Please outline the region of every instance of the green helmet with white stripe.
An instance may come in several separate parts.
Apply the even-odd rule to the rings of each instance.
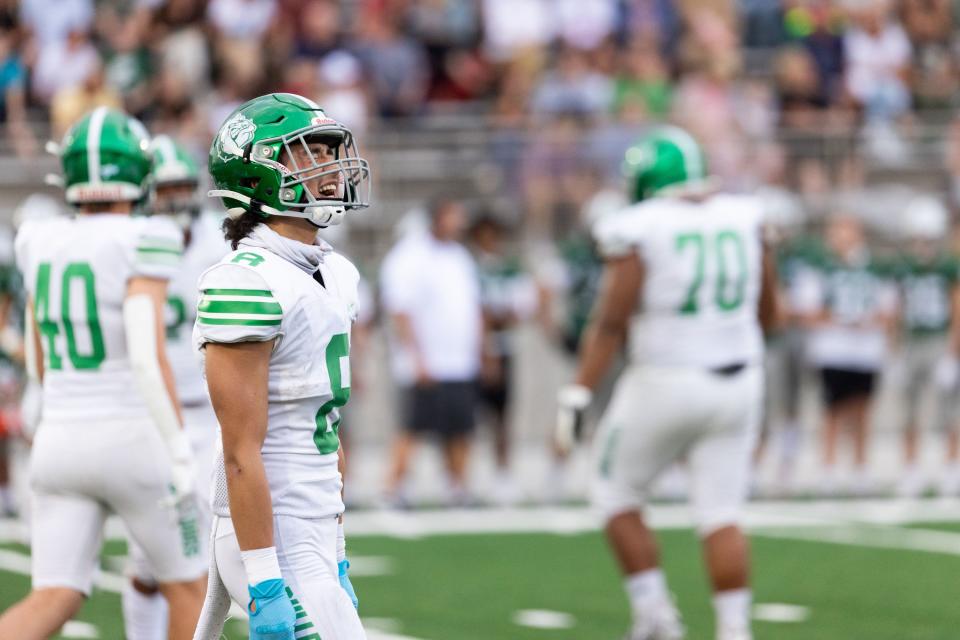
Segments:
[[[230,216],[235,217],[252,212],[264,218],[276,215],[304,218],[321,227],[339,224],[347,211],[368,207],[369,201],[369,164],[359,154],[352,133],[342,124],[332,119],[313,101],[293,94],[277,93],[259,97],[242,105],[229,116],[213,140],[208,165],[215,187],[208,195],[221,198]]]
[[[149,152],[149,136],[144,126],[137,120],[120,111],[104,107],[99,107],[76,122],[67,132],[57,150],[61,162],[66,201],[71,204],[138,201],[145,195],[145,183],[150,173],[152,161]]]
[[[197,191],[200,181],[200,175],[198,165],[186,149],[167,135],[158,135],[151,141],[151,149],[153,160],[150,182],[150,213],[173,216],[175,222],[184,228],[188,228],[194,219],[200,214],[201,206]]]
[[[168,135],[158,135],[153,138],[150,147],[153,158],[153,164],[151,174],[151,186],[182,185],[198,185],[200,181],[200,174],[198,165],[185,148]]]
[[[630,198],[635,202],[658,196],[700,191],[713,185],[713,180],[708,176],[706,157],[701,147],[691,135],[684,130],[674,126],[658,126],[626,151],[623,169],[628,182]]]

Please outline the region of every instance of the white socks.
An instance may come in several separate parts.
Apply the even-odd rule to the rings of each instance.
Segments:
[[[670,603],[665,577],[661,569],[657,568],[629,575],[624,581],[624,586],[632,607],[633,611],[649,611],[651,607],[655,607],[664,602]]]
[[[124,585],[122,593],[122,607],[125,632],[128,640],[167,640],[168,607],[165,598],[158,592],[151,595],[144,594],[134,588],[131,581],[127,580]]]
[[[751,590],[745,588],[718,592],[714,594],[713,601],[718,629],[736,631],[747,631],[750,627],[750,611],[752,596]]]

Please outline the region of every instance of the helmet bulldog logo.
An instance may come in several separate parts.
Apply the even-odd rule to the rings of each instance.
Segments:
[[[220,147],[219,154],[222,160],[227,160],[229,156],[242,156],[244,147],[252,141],[255,135],[256,125],[248,118],[242,114],[238,113],[221,128],[219,139]]]

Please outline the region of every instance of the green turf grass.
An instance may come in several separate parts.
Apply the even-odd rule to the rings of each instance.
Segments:
[[[619,640],[629,624],[627,605],[619,578],[600,535],[503,534],[499,535],[432,536],[414,540],[379,537],[352,537],[348,543],[351,554],[359,556],[386,556],[394,565],[389,575],[354,578],[363,616],[395,619],[402,634],[429,640]],[[811,618],[803,623],[754,623],[757,640],[945,640],[960,637],[960,608],[955,604],[960,568],[959,556],[754,537],[756,601],[809,606]],[[670,531],[660,534],[665,569],[688,628],[690,640],[712,639],[712,613],[697,540],[691,531]],[[99,625],[102,639],[114,640],[122,637],[118,595],[97,592],[78,618]],[[530,629],[514,625],[511,618],[519,609],[548,609],[574,614],[577,626],[566,630]],[[28,578],[0,571],[0,607],[6,607],[26,591]],[[121,546],[111,545],[110,552],[123,551]]]

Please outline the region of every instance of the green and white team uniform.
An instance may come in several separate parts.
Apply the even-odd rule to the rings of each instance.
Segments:
[[[193,340],[201,351],[206,344],[275,340],[269,367],[268,422],[262,455],[272,500],[277,550],[284,579],[303,604],[311,622],[317,626],[320,637],[350,637],[363,632],[353,606],[337,582],[337,562],[334,548],[337,518],[344,511],[341,476],[338,469],[340,410],[350,397],[350,330],[357,311],[359,274],[353,265],[324,244],[310,248],[322,279],[322,285],[304,269],[256,243],[256,236],[271,236],[275,242],[306,247],[283,239],[261,224],[253,236],[203,274],[198,283],[200,296]],[[247,582],[231,522],[222,451],[214,469],[215,559],[222,579],[235,602],[246,599]],[[324,558],[323,567],[298,567],[296,552],[298,545],[309,545]]]
[[[274,522],[274,555],[281,575],[249,582],[233,524],[222,456],[215,465],[213,544],[208,592],[197,628],[198,638],[219,638],[231,599],[242,607],[248,604],[248,586],[280,580],[296,610],[296,629],[298,640],[359,640],[366,637],[353,601],[339,582],[348,569],[338,518],[343,512],[342,479],[338,469],[340,410],[350,398],[350,331],[358,310],[358,270],[315,235],[308,245],[276,233],[266,222],[276,216],[299,218],[320,229],[338,224],[349,211],[367,207],[369,166],[359,155],[351,132],[324,113],[317,104],[298,95],[279,93],[261,96],[238,107],[223,124],[211,145],[208,166],[216,188],[207,194],[221,199],[230,217],[252,217],[258,221],[233,251],[201,275],[193,343],[203,353],[213,343],[272,341],[267,387],[268,417],[261,453],[272,504]],[[310,145],[322,145],[327,154],[319,155]]]
[[[645,277],[640,304],[629,329],[629,364],[619,380],[596,441],[596,476],[593,499],[606,518],[641,507],[652,482],[670,465],[686,455],[692,477],[691,498],[698,530],[703,534],[737,523],[747,488],[750,459],[761,413],[763,341],[757,317],[762,255],[760,201],[752,196],[717,194],[694,197],[653,197],[601,220],[593,229],[601,252],[607,260],[635,253],[643,264]]]
[[[803,313],[827,312],[830,318],[828,323],[816,327],[810,331],[807,343],[807,358],[817,368],[874,374],[880,371],[886,362],[888,351],[888,339],[885,329],[876,322],[877,315],[890,313],[896,304],[896,289],[892,280],[889,265],[878,262],[865,252],[851,262],[845,262],[824,249],[796,275],[793,299],[794,308]]]
[[[902,333],[902,349],[893,377],[901,396],[908,424],[915,423],[925,388],[934,385],[936,399],[934,415],[935,426],[939,431],[951,428],[957,417],[957,404],[953,397],[955,390],[936,384],[936,368],[947,355],[947,335],[952,315],[952,295],[960,277],[960,264],[950,255],[938,254],[926,261],[911,255],[902,256],[894,270],[899,292]]]
[[[135,278],[169,280],[176,272],[182,250],[182,234],[173,224],[160,219],[132,218],[125,213],[80,214],[75,217],[28,221],[21,226],[15,243],[16,263],[23,277],[42,351],[42,419],[34,440],[30,466],[34,519],[31,539],[34,588],[63,587],[89,594],[98,568],[103,525],[109,513],[119,514],[134,541],[143,549],[152,574],[161,582],[191,581],[203,575],[205,537],[199,530],[191,495],[175,495],[185,487],[176,470],[184,463],[167,444],[138,379],[145,379],[133,365],[124,314],[128,283]],[[143,197],[151,165],[147,133],[139,122],[118,111],[99,107],[73,125],[57,147],[66,202],[75,206],[117,202],[131,206]]]
[[[223,239],[219,216],[211,212],[201,214],[189,227],[190,242],[185,246],[181,263],[169,286],[166,314],[167,353],[175,378],[184,418],[184,426],[195,452],[198,468],[198,491],[208,498],[212,465],[213,444],[216,439],[217,423],[203,377],[202,365],[193,343],[192,332],[197,315],[198,294],[197,283],[204,271],[221,259],[230,249]]]
[[[17,262],[30,297],[43,349],[42,421],[35,436],[30,471],[34,495],[33,559],[34,587],[63,586],[89,593],[97,566],[102,527],[110,511],[120,515],[132,537],[144,551],[152,573],[160,581],[193,580],[203,573],[205,565],[202,553],[205,538],[194,519],[184,520],[162,505],[169,496],[172,469],[163,453],[165,446],[136,385],[128,354],[122,309],[129,280],[136,277],[169,279],[175,275],[182,247],[181,231],[165,220],[102,214],[24,223],[16,239]]]

